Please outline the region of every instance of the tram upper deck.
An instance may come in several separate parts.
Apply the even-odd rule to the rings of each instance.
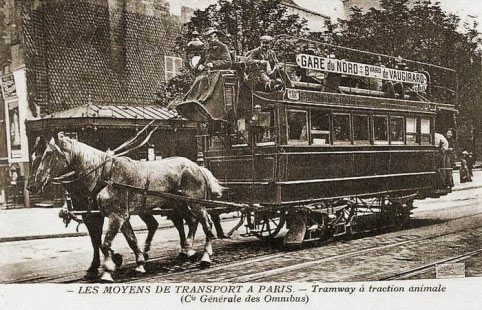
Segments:
[[[418,101],[435,103],[445,106],[455,106],[457,98],[456,96],[457,78],[455,70],[427,63],[380,54],[303,39],[289,38],[275,41],[273,49],[280,51],[277,56],[283,64],[282,69],[286,74],[288,87],[312,91],[394,99],[402,101]]]

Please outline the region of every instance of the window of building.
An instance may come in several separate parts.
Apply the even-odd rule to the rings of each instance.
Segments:
[[[375,116],[373,117],[374,137],[374,143],[377,144],[388,144],[388,117],[386,116]]]
[[[330,144],[329,116],[329,112],[321,111],[311,111],[311,144],[316,145]]]
[[[182,58],[178,57],[170,56],[165,56],[165,76],[166,80],[169,80],[179,74],[182,67]]]
[[[369,117],[368,115],[364,115],[354,114],[353,117],[353,131],[354,139],[355,143],[368,143],[369,141]]]
[[[414,117],[407,117],[405,122],[406,126],[406,138],[407,144],[416,144],[417,123],[417,119]]]
[[[307,132],[308,124],[307,111],[287,110],[288,140],[288,144],[308,143],[308,134]]]
[[[335,143],[344,144],[346,144],[351,143],[350,134],[350,115],[348,114],[334,114],[333,117],[333,138]]]
[[[431,120],[428,118],[421,118],[421,125],[420,129],[421,137],[421,143],[424,144],[430,144],[432,140],[431,137],[430,126],[431,128]]]
[[[404,142],[404,121],[403,117],[391,117],[390,120],[390,140],[392,144],[403,144]]]

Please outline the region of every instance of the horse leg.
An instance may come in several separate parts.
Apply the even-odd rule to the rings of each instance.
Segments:
[[[140,249],[138,245],[137,239],[133,229],[129,221],[127,219],[123,224],[120,229],[121,231],[124,235],[129,246],[132,250],[134,253],[136,260],[137,265],[136,272],[143,274],[146,272],[144,267],[145,261],[144,256]]]
[[[197,231],[198,223],[199,223],[195,216],[189,211],[190,212],[186,212],[183,216],[188,226],[188,233],[186,241],[187,254],[189,258],[193,258],[196,253],[194,249],[193,248],[195,237],[195,235]]]
[[[93,213],[89,215],[83,215],[82,217],[86,226],[90,236],[93,249],[93,258],[90,266],[85,274],[84,278],[89,279],[96,279],[99,275],[98,269],[100,266],[100,248],[102,240],[102,229],[104,221],[104,217],[100,214]]]
[[[101,280],[105,282],[114,282],[112,276],[112,272],[114,272],[116,267],[112,259],[113,250],[111,248],[112,242],[119,231],[119,230],[124,223],[125,219],[119,216],[112,214],[109,217],[108,228],[105,236],[104,241],[101,246],[101,249],[104,255],[104,261],[103,268],[104,266],[104,271],[102,275]]]
[[[145,241],[144,248],[144,253],[143,251],[144,258],[147,262],[149,256],[148,255],[148,251],[150,250],[152,241],[155,234],[158,228],[159,224],[153,215],[149,215],[145,214],[144,215],[140,215],[140,217],[146,224],[148,230],[148,234]]]
[[[178,232],[179,233],[181,250],[178,256],[178,258],[183,259],[184,256],[187,257],[187,247],[185,231],[184,227],[183,218],[176,212],[171,212],[170,217],[170,218]]]
[[[216,239],[212,231],[212,222],[205,208],[200,206],[193,207],[193,212],[201,223],[202,227],[206,237],[206,241],[203,255],[201,259],[201,267],[208,267],[211,265],[211,261],[210,256],[213,255],[212,243],[214,239]]]

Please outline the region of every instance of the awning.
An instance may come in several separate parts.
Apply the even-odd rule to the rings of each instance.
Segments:
[[[175,111],[158,105],[149,104],[143,105],[115,104],[90,103],[85,105],[63,111],[53,113],[39,119],[26,121],[27,131],[37,130],[82,127],[92,126],[103,127],[116,127],[120,128],[127,127],[138,127],[143,126],[153,120],[156,120],[155,125],[166,128],[171,127],[175,123],[182,127],[197,127],[194,123],[189,121],[181,116]]]

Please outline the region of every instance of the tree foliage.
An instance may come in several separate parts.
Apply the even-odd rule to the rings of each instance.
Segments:
[[[259,46],[259,37],[263,35],[275,36],[281,34],[290,34],[296,36],[302,36],[307,34],[306,20],[301,18],[297,14],[291,15],[287,13],[287,8],[280,4],[282,0],[218,0],[217,4],[212,5],[203,10],[196,10],[190,21],[183,26],[183,30],[176,40],[176,47],[178,54],[186,60],[188,59],[185,49],[186,44],[190,41],[192,32],[197,30],[200,34],[206,27],[214,27],[222,32],[220,38],[237,55],[243,55],[248,51]],[[167,82],[159,92],[159,103],[166,104],[181,94],[176,91],[185,90],[186,86],[193,81],[192,73],[185,70],[182,77],[177,77]],[[187,62],[184,67],[189,67]]]
[[[306,20],[300,18],[297,14],[291,15],[287,13],[287,8],[280,4],[282,0],[219,0],[217,5],[213,5],[204,10],[200,10],[196,11],[190,21],[185,25],[186,29],[182,37],[184,44],[189,41],[191,32],[196,31],[201,32],[207,27],[212,26],[223,32],[225,36],[224,41],[234,50],[237,55],[241,55],[254,48],[259,45],[259,37],[263,35],[268,35],[275,36],[279,34],[288,34],[298,36],[305,34],[307,30],[306,25]]]

